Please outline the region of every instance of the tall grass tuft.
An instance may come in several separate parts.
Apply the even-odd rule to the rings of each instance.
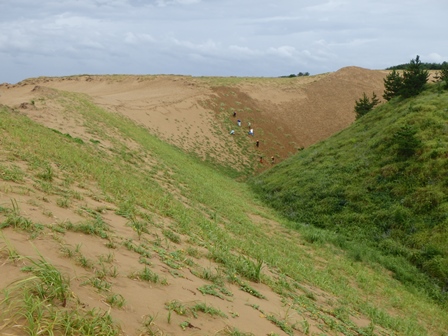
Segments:
[[[23,270],[33,273],[38,281],[35,285],[36,294],[43,300],[49,300],[51,303],[55,300],[59,301],[64,308],[67,304],[67,300],[71,293],[69,287],[69,279],[61,274],[60,272],[41,255],[40,255],[38,261],[30,258],[25,258],[32,264],[23,268]],[[33,277],[27,280],[34,280]]]

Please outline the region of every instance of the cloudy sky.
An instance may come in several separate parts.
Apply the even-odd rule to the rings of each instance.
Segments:
[[[448,62],[448,0],[187,0],[0,0],[0,82],[15,83],[27,78],[42,76],[62,76],[78,74],[181,74],[197,76],[277,76],[307,72],[315,74],[337,70],[345,66],[359,66],[371,69],[380,69],[407,62],[418,54],[423,62]]]

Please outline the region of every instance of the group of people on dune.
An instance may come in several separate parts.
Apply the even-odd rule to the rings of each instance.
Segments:
[[[254,129],[253,129],[250,121],[247,122],[248,128],[248,135],[253,136],[254,136]],[[239,128],[240,127],[242,126],[242,123],[240,119],[239,118],[236,122]],[[260,141],[258,140],[256,140],[255,144],[257,148],[259,147],[260,143]],[[231,128],[230,135],[234,135],[235,134],[235,130]],[[273,155],[271,158],[271,163],[273,164],[275,163],[275,159]],[[263,156],[260,156],[259,159],[259,161],[262,165],[263,161]],[[237,111],[233,111],[233,117],[236,118]]]

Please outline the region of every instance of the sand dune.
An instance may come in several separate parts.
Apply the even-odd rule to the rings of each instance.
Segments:
[[[336,72],[307,77],[285,78],[236,78],[230,81],[223,78],[198,78],[186,76],[92,76],[48,77],[29,79],[15,85],[4,84],[0,86],[0,103],[17,108],[38,122],[64,132],[75,129],[69,117],[55,124],[59,110],[46,105],[44,114],[37,112],[29,102],[34,101],[35,106],[40,107],[38,98],[44,88],[48,88],[86,94],[99,106],[111,111],[122,114],[140,124],[164,140],[204,158],[208,155],[221,162],[227,162],[235,167],[261,155],[268,157],[275,156],[278,163],[302,147],[307,147],[345,128],[355,120],[354,103],[365,92],[370,96],[374,91],[380,98],[383,90],[383,79],[387,72],[348,66]],[[236,139],[228,136],[231,129],[248,144],[250,155],[235,144]],[[254,139],[246,136],[249,121],[255,133]],[[253,146],[256,137],[262,145],[255,151]],[[238,119],[243,123],[241,129],[235,125]],[[236,118],[231,118],[234,110],[238,112]],[[83,132],[75,128],[78,133]]]

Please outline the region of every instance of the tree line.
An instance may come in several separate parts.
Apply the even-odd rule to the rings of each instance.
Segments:
[[[424,89],[429,77],[429,72],[427,68],[427,63],[422,63],[418,54],[415,59],[413,59],[407,64],[403,71],[398,71],[394,69],[383,79],[384,83],[384,87],[383,98],[388,101],[396,97],[409,98],[420,94]],[[356,101],[354,109],[356,114],[356,119],[358,119],[372,110],[380,101],[374,92],[370,99],[364,92],[362,97]],[[448,89],[448,62],[443,62],[441,65],[439,70],[435,77],[436,81],[443,82],[442,88]]]
[[[424,69],[431,70],[441,70],[443,65],[443,63],[427,63],[427,62],[421,64]],[[409,65],[409,63],[403,63],[405,64],[401,64],[389,67],[384,70],[406,70]]]
[[[311,74],[308,72],[300,72],[297,74],[291,74],[287,76],[278,76],[281,78],[290,78],[297,77],[308,76]]]

